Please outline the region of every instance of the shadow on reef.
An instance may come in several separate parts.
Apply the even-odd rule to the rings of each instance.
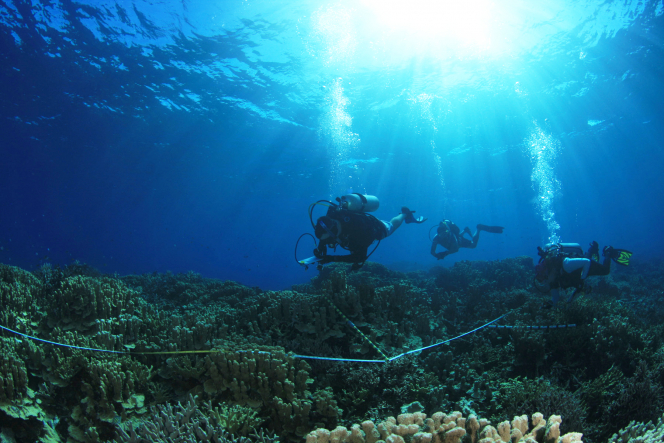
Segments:
[[[454,442],[478,436],[504,442],[504,430],[522,428],[520,422],[503,423],[529,413],[534,430],[522,429],[520,438],[533,431],[534,439],[572,432],[582,432],[586,442],[603,442],[634,420],[646,422],[662,416],[664,373],[664,307],[659,303],[664,287],[662,263],[638,263],[593,282],[593,293],[554,310],[542,308],[545,297],[530,288],[535,268],[531,258],[520,257],[492,262],[458,262],[452,267],[402,273],[368,262],[361,271],[347,274],[347,266],[332,264],[309,282],[286,291],[262,291],[232,282],[207,279],[195,274],[150,274],[122,277],[108,276],[81,264],[59,268],[46,265],[34,273],[0,264],[1,325],[14,331],[65,345],[108,350],[114,353],[58,346],[3,331],[0,336],[0,437],[8,441],[135,442],[177,440],[189,442],[206,441],[272,442],[276,440],[327,442],[335,431],[336,442],[373,443],[381,437],[393,443],[437,440]],[[500,324],[520,327],[576,324],[565,329],[485,328],[453,341],[388,362],[383,359],[434,344],[470,331],[509,312]],[[380,361],[365,363],[304,359],[298,355]],[[437,411],[460,411],[455,415],[435,415]],[[416,405],[415,410],[401,411],[405,404]],[[403,413],[418,413],[417,419]]]

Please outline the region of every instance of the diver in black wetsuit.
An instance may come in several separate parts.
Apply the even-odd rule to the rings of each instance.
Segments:
[[[632,255],[631,251],[605,246],[602,252],[604,258],[603,262],[599,264],[599,247],[597,242],[593,241],[585,255],[578,243],[559,243],[546,245],[543,249],[538,247],[538,253],[540,260],[536,268],[535,286],[542,292],[550,292],[552,297],[551,306],[556,306],[560,295],[560,289],[575,288],[567,302],[572,302],[577,295],[590,292],[592,288],[584,282],[588,276],[602,276],[610,274],[612,260],[621,265],[628,266]]]
[[[468,227],[464,228],[462,233],[460,228],[452,222],[448,220],[443,220],[439,225],[437,229],[437,235],[432,239],[431,254],[439,260],[444,258],[449,255],[457,252],[461,248],[470,248],[472,249],[476,247],[479,239],[480,231],[484,231],[492,233],[502,233],[505,228],[498,226],[490,226],[478,224],[474,236]],[[448,250],[436,253],[436,248],[440,245]],[[464,234],[468,234],[472,239],[464,238]]]
[[[322,265],[331,262],[340,262],[353,263],[351,270],[357,270],[361,268],[368,257],[368,248],[375,241],[379,241],[393,234],[403,222],[420,224],[428,220],[422,217],[416,218],[412,214],[416,211],[411,211],[406,207],[402,207],[401,213],[393,218],[389,222],[380,220],[368,213],[348,210],[341,206],[333,206],[328,209],[326,216],[318,218],[315,228],[315,235],[320,241],[317,247],[314,251],[314,255],[320,259],[317,264]],[[327,255],[327,248],[336,248],[337,245],[350,251],[350,255]]]

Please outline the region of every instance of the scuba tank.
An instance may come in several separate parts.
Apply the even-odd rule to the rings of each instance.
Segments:
[[[538,264],[536,266],[536,280],[543,281],[547,278],[551,266],[556,266],[555,264],[557,258],[561,259],[569,257],[572,258],[580,258],[585,257],[583,250],[578,243],[549,243],[542,248],[538,246],[538,254],[540,257]],[[562,263],[562,260],[558,265],[559,267]]]
[[[582,247],[577,243],[549,243],[542,248],[538,246],[538,254],[540,257],[539,261],[535,268],[536,274],[534,281],[535,287],[542,292],[547,292],[551,289],[547,281],[549,274],[552,270],[562,266],[562,259],[567,257],[574,258],[580,258],[585,256]],[[560,263],[555,259],[561,259]]]
[[[544,250],[547,253],[551,252],[556,251],[556,255],[561,254],[566,257],[571,257],[575,258],[584,257],[584,253],[582,247],[577,243],[557,243],[553,244],[549,244],[545,245]]]
[[[336,199],[340,204],[341,208],[354,212],[372,212],[377,210],[379,206],[379,201],[377,197],[369,195],[364,195],[357,193],[348,194]]]

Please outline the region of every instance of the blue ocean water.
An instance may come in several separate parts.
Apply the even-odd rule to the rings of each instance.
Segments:
[[[430,219],[424,225],[405,225],[382,243],[370,259],[398,269],[416,269],[463,260],[494,260],[521,255],[536,256],[536,246],[552,241],[592,242],[633,250],[635,259],[661,258],[664,249],[662,179],[664,160],[664,1],[479,0],[451,1],[300,0],[148,1],[4,1],[0,6],[0,262],[34,270],[45,263],[64,265],[77,260],[109,273],[192,272],[268,289],[282,289],[315,276],[295,263],[295,243],[302,232],[313,232],[306,211],[312,202],[342,195],[349,190],[379,196],[378,218],[389,220],[405,205]],[[505,226],[504,235],[482,234],[479,245],[437,262],[430,254],[429,230],[444,218],[474,229],[477,223]],[[297,258],[310,257],[314,242],[303,237]]]

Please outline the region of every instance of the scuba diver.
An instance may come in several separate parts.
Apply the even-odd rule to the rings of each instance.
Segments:
[[[585,293],[590,293],[591,289],[590,285],[585,284],[585,279],[590,276],[601,276],[610,274],[611,260],[621,265],[628,266],[633,252],[622,249],[617,249],[610,246],[604,246],[602,254],[604,258],[603,262],[599,264],[599,244],[594,240],[585,255],[582,249],[578,243],[564,243],[548,244],[544,248],[538,247],[538,253],[540,259],[536,267],[535,287],[543,293],[551,292],[552,297],[551,304],[546,307],[555,307],[558,301],[561,289],[576,288],[568,299],[568,303],[574,300],[576,296]]]
[[[477,224],[477,229],[474,236],[468,227],[465,227],[462,233],[459,227],[449,220],[442,220],[437,228],[437,232],[432,241],[431,254],[439,260],[444,258],[449,255],[458,252],[459,248],[470,248],[472,249],[476,247],[479,239],[480,232],[484,231],[492,233],[503,233],[504,228],[499,226],[489,226],[481,224]],[[448,250],[436,253],[436,248],[440,245]],[[468,234],[472,239],[464,238],[464,234]]]
[[[413,212],[406,207],[402,207],[401,213],[393,218],[389,222],[380,220],[368,213],[377,210],[379,205],[378,199],[373,196],[354,193],[336,199],[339,205],[326,201],[319,201],[310,206],[309,214],[316,237],[320,242],[314,250],[314,257],[297,262],[305,266],[316,262],[319,271],[325,263],[340,262],[352,263],[351,270],[359,270],[370,255],[374,252],[381,240],[393,234],[403,222],[420,224],[428,220],[423,217],[414,218]],[[318,218],[316,224],[313,223],[312,211],[315,204],[325,204],[328,208],[326,215]],[[336,245],[349,251],[350,255],[327,255],[327,248],[336,249]],[[369,255],[368,248],[375,241],[379,242]]]

